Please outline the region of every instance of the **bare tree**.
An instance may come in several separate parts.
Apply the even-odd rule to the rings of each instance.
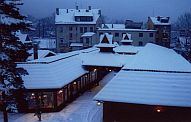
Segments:
[[[183,14],[178,17],[176,24],[176,26],[179,31],[183,31],[184,33],[185,39],[186,37],[186,42],[184,43],[184,47],[186,51],[185,54],[185,58],[189,60],[190,62],[191,60],[191,12],[187,12]]]

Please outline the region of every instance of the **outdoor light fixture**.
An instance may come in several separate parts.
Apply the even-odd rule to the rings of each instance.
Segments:
[[[155,112],[160,113],[162,112],[163,108],[161,107],[156,107],[155,110]]]
[[[32,97],[33,96],[36,94],[32,93]]]
[[[63,91],[64,90],[59,90],[58,94],[59,93],[60,95]]]
[[[78,83],[75,82],[72,84],[76,85]]]
[[[102,106],[100,105],[104,102],[100,101],[97,101],[97,106]]]
[[[94,72],[98,71],[96,70],[98,69],[94,69]]]
[[[111,72],[113,70],[108,70]]]

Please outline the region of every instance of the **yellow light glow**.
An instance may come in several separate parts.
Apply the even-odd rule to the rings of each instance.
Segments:
[[[157,112],[160,113],[162,111],[159,109],[157,109]]]
[[[97,104],[99,107],[101,104],[101,102],[98,101]]]
[[[72,84],[76,85],[78,83],[75,82]]]
[[[59,94],[63,92],[63,90],[61,90],[58,92]]]

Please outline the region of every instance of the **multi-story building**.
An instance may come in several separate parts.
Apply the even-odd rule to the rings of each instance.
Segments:
[[[92,9],[90,5],[88,8],[89,9],[79,9],[77,5],[76,8],[77,9],[61,9],[57,8],[56,11],[55,22],[56,28],[56,32],[57,52],[67,52],[72,50],[71,46],[79,45],[83,46],[84,35],[83,37],[81,36],[85,34],[83,33],[92,32],[96,32],[96,28],[101,27],[102,20],[101,22],[101,10],[99,9]],[[96,39],[89,39],[89,41],[96,41]],[[87,44],[93,44],[96,42],[91,42]],[[88,45],[91,46],[93,45]]]
[[[153,29],[157,31],[156,34],[156,44],[166,47],[170,48],[168,47],[170,47],[171,33],[171,25],[169,19],[170,21],[170,17],[163,17],[160,16],[156,17],[148,17],[148,21],[147,23],[149,31],[151,29]]]
[[[131,39],[133,40],[132,45],[135,46],[143,46],[148,43],[150,42],[151,43],[155,43],[155,38],[156,30],[137,29],[130,29],[125,27],[125,24],[102,24],[102,27],[97,30],[97,35],[98,37],[104,33],[108,33],[113,35],[113,41],[116,42],[120,44],[120,42],[123,38],[124,34],[128,34],[127,33],[131,35]]]

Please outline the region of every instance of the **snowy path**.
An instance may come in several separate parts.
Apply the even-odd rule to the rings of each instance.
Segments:
[[[98,106],[96,105],[96,101],[93,101],[93,97],[102,89],[105,84],[113,78],[116,73],[115,72],[111,72],[101,80],[100,85],[90,91],[85,92],[85,93],[67,106],[61,111],[60,112],[50,113],[43,113],[42,116],[42,122],[102,122],[102,106]],[[34,117],[34,113],[29,113],[31,114],[17,114],[9,115],[9,121],[12,122],[39,122],[37,118],[38,117]],[[0,121],[4,121],[2,119],[2,113],[0,113]]]

